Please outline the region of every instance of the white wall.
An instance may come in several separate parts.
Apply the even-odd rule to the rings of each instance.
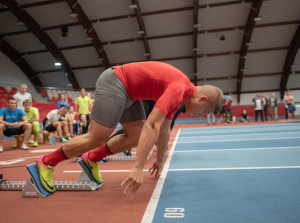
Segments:
[[[13,87],[17,87],[17,89],[19,89],[19,85],[23,83],[26,83],[28,87],[28,92],[31,93],[36,93],[36,91],[34,87],[30,81],[22,71],[5,55],[0,51],[0,85],[5,87],[9,90]]]

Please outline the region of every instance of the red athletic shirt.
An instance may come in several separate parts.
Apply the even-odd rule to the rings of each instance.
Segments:
[[[146,62],[141,62],[131,63],[120,66],[116,66],[114,72],[123,83],[131,100],[152,100],[156,102],[155,106],[163,113],[166,118],[171,120],[181,104],[191,96],[196,91],[196,87],[192,84],[186,75],[176,68],[166,63],[153,61]]]

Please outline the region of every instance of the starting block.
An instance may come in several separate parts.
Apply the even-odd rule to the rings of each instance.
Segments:
[[[126,155],[122,152],[123,153],[118,153],[118,155],[114,155],[108,156],[103,159],[105,161],[127,161],[125,160],[129,161],[137,159],[136,158],[136,156],[130,155]],[[148,155],[147,160],[149,160],[149,156]]]
[[[48,137],[49,141],[49,144],[54,145],[58,144],[57,143],[56,140],[52,137]]]
[[[29,198],[43,198],[49,196],[51,193],[45,190],[41,184],[38,171],[36,164],[28,165],[27,168],[32,178],[31,178],[26,181],[5,181],[0,183],[0,190],[18,191],[22,191],[22,197]],[[72,181],[55,181],[54,186],[56,191],[94,191],[101,187],[104,184],[99,184],[92,181],[88,175],[85,170],[83,170],[78,180],[74,182]]]

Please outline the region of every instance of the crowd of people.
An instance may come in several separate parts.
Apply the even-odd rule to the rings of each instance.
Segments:
[[[32,95],[27,92],[27,84],[21,84],[19,88],[19,92],[15,94],[7,99],[7,107],[1,108],[0,113],[0,152],[3,152],[3,138],[4,136],[16,138],[16,143],[11,147],[27,150],[30,143],[34,147],[39,146],[40,133],[42,133],[44,143],[48,143],[50,133],[54,133],[61,143],[66,142],[75,136],[87,133],[90,121],[90,117],[93,101],[89,93],[87,94],[85,89],[81,89],[81,96],[78,97],[75,102],[75,110],[68,100],[68,94],[65,92],[60,94],[57,103],[57,109],[50,110],[42,122],[42,131],[40,128],[40,118],[39,109],[32,106]],[[79,121],[76,120],[76,115],[79,115]]]
[[[16,148],[20,148],[24,150],[29,149],[28,144],[32,144],[33,148],[39,146],[39,136],[42,131],[44,144],[48,142],[50,133],[55,133],[60,142],[63,143],[78,135],[86,134],[90,123],[90,116],[92,107],[94,100],[91,96],[85,89],[81,89],[81,95],[76,99],[74,108],[70,103],[66,92],[61,93],[57,102],[57,108],[48,112],[42,123],[43,128],[41,132],[39,120],[40,118],[38,108],[32,106],[32,98],[31,94],[27,92],[27,84],[21,84],[19,88],[19,92],[15,94],[7,100],[7,107],[0,110],[0,152],[3,152],[3,136],[15,136],[17,142],[11,147]],[[278,121],[278,99],[273,92],[268,99],[262,94],[257,93],[255,97],[253,97],[252,101],[254,105],[255,117],[255,122],[257,122],[259,117],[262,122],[268,121],[268,109],[272,120]],[[217,121],[215,115],[211,112],[207,114],[207,125],[219,123],[235,123],[236,119],[232,112],[232,105],[233,101],[230,96],[225,96],[220,114],[222,114],[221,118]],[[295,117],[294,113],[296,109],[293,97],[288,90],[284,99],[286,110],[286,119]],[[249,122],[250,118],[247,110],[243,110],[238,121],[243,122]],[[79,122],[74,118],[79,115]]]
[[[252,102],[254,106],[255,118],[255,122],[257,122],[259,117],[262,122],[270,120],[273,121],[278,121],[278,105],[279,101],[277,97],[273,91],[269,98],[265,97],[264,93],[257,93],[255,97],[253,97]],[[232,112],[232,105],[233,101],[230,96],[225,96],[221,112],[222,116],[216,123],[216,119],[214,115],[209,113],[207,115],[207,120],[209,126],[212,122],[213,126],[217,123],[226,123],[224,124],[230,123],[235,124],[236,118]],[[286,112],[286,119],[295,118],[295,114],[296,108],[293,95],[291,95],[289,89],[284,97],[284,101]],[[248,111],[244,109],[241,114],[239,120],[241,122],[249,122],[250,118]]]

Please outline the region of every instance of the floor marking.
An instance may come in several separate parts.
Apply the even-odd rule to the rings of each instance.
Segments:
[[[179,129],[176,136],[173,144],[171,148],[166,161],[163,168],[161,175],[158,180],[157,184],[152,195],[148,205],[145,211],[145,213],[141,222],[142,223],[151,223],[153,219],[162,190],[167,174],[169,166],[170,166],[172,156],[178,139],[181,129]]]
[[[291,132],[284,132],[268,133],[257,133],[247,134],[244,136],[257,136],[257,135],[261,136],[264,135],[262,136],[269,135],[275,135],[292,134],[297,133],[299,134],[300,132],[299,131],[297,132],[298,131],[295,131]],[[181,137],[181,139],[185,139],[199,137],[212,138],[219,137],[215,135],[196,135],[194,136],[187,136]],[[224,137],[235,137],[238,135],[224,135]],[[238,136],[241,137],[241,135]]]
[[[242,141],[263,141],[274,140],[291,139],[299,139],[300,137],[283,137],[281,138],[271,138],[255,139],[240,139],[224,140],[201,140],[195,141],[181,142],[177,142],[177,144],[196,143],[213,142],[215,143],[216,142],[225,142]]]
[[[181,132],[181,136],[184,135],[196,134],[199,133],[199,134],[204,133],[226,133],[231,132],[229,133],[240,132],[246,132],[244,133],[251,132],[261,132],[266,131],[289,130],[299,130],[299,127],[290,127],[284,126],[286,127],[277,127],[279,128],[274,127],[270,128],[254,129],[229,129],[231,128],[223,129],[215,129],[209,128],[204,130],[203,128],[202,130],[198,128],[194,130],[190,131],[183,131]],[[206,131],[209,130],[211,131]]]
[[[40,156],[34,156],[32,157],[26,157],[14,159],[12,160],[0,161],[0,165],[9,165],[25,161],[29,159],[36,158]]]
[[[232,149],[217,149],[201,150],[188,150],[178,151],[174,151],[175,153],[190,152],[208,152],[227,151],[231,151],[248,150],[265,150],[282,149],[299,149],[300,147],[300,146],[295,146],[293,147],[270,147],[254,148],[248,148]]]
[[[177,171],[179,172],[182,171],[207,171],[224,170],[248,170],[265,169],[291,169],[300,168],[300,166],[275,166],[269,167],[265,166],[267,167],[237,167],[219,168],[200,168],[182,169],[170,169],[168,170],[173,172]]]
[[[38,150],[33,150],[29,152],[31,153],[44,153],[56,151],[58,149],[40,149]]]
[[[125,173],[132,171],[130,170],[100,170],[101,173],[118,173],[127,172]],[[80,173],[83,171],[81,170],[67,170],[62,172],[66,173]],[[143,172],[147,172],[150,170],[144,169]]]

